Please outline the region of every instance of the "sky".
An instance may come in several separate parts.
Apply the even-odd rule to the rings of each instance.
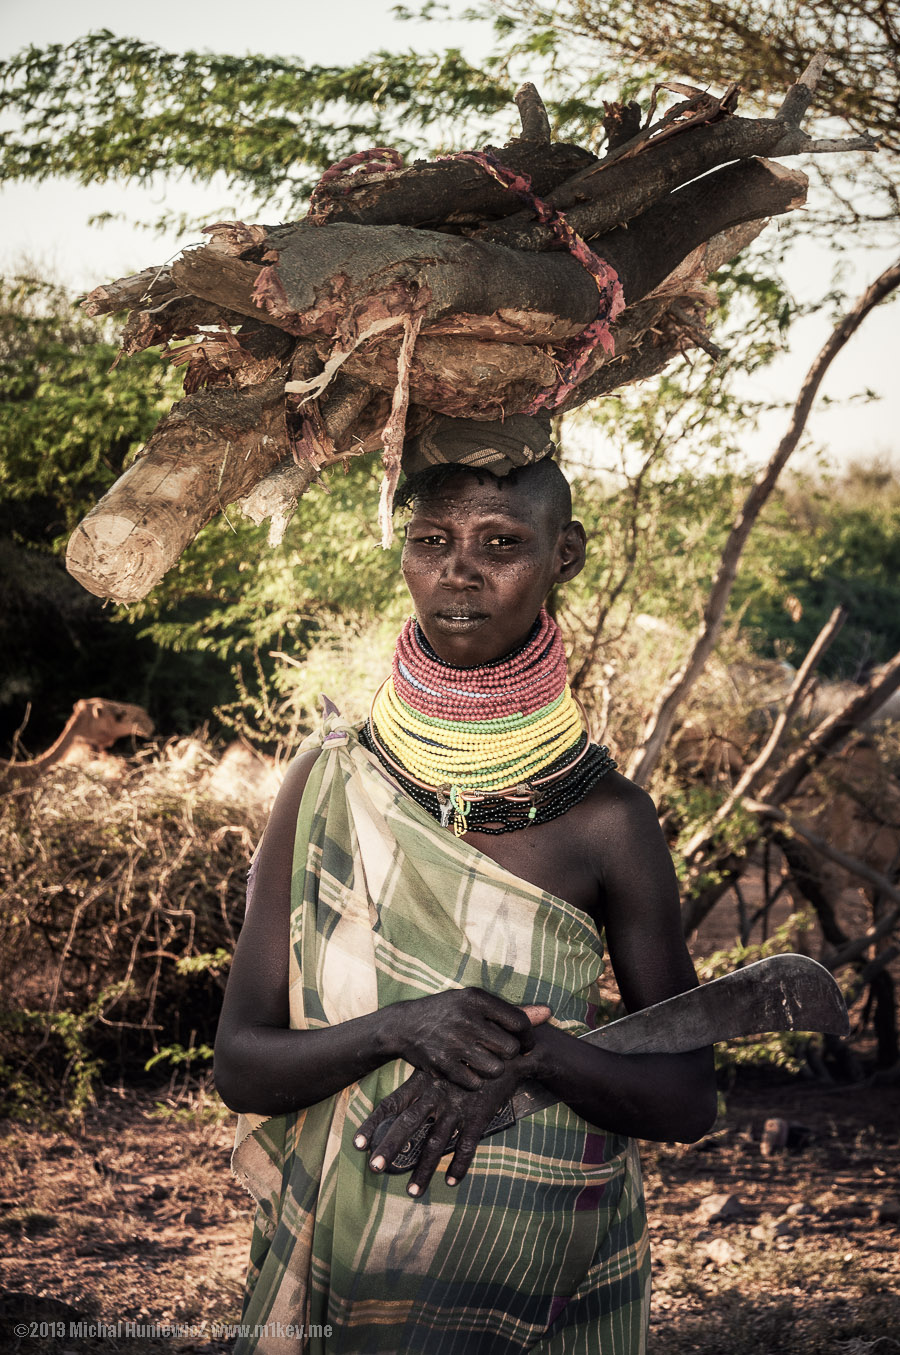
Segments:
[[[0,0],[0,57],[6,57],[28,44],[64,43],[99,27],[181,51],[189,47],[242,55],[251,51],[281,51],[315,62],[344,65],[380,48],[440,49],[454,44],[473,62],[483,57],[490,47],[490,27],[461,19],[467,0],[449,0],[450,21],[430,24],[403,22],[391,15],[393,0],[295,0],[291,3],[272,2],[261,10],[243,0],[218,0],[214,7],[166,0]],[[173,256],[191,240],[174,231],[158,236],[139,227],[167,210],[215,220],[242,207],[222,184],[198,185],[182,177],[143,187],[104,185],[84,187],[63,179],[0,187],[0,265],[7,272],[28,261],[78,292]],[[814,445],[825,449],[827,460],[838,468],[850,458],[869,459],[879,456],[900,461],[900,384],[894,376],[899,306],[895,304],[873,314],[831,367],[823,392],[831,403],[819,402],[808,425]],[[790,401],[829,330],[828,318],[822,315],[801,322],[792,330],[791,349],[756,379],[761,397]],[[826,289],[831,263],[825,251],[806,249],[795,260],[791,277],[798,299],[808,300]],[[743,447],[749,459],[761,462],[773,449],[788,423],[786,410],[766,416],[758,433],[747,431]],[[850,295],[862,290],[891,259],[847,252]],[[876,404],[844,403],[868,386],[883,396]],[[124,218],[103,226],[90,226],[90,217],[109,212]]]

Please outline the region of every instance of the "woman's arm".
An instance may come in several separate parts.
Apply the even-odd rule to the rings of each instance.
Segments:
[[[696,974],[683,936],[677,878],[651,797],[618,774],[595,799],[594,858],[602,889],[602,917],[610,960],[626,1010],[631,1013],[697,986]],[[717,1101],[711,1048],[677,1055],[619,1055],[604,1051],[546,1025],[537,1030],[533,1058],[538,1078],[589,1121],[608,1130],[651,1140],[693,1142],[709,1129],[715,1118]]]
[[[526,1012],[478,989],[453,990],[390,1006],[356,1019],[315,1031],[289,1030],[289,945],[291,881],[297,816],[301,798],[317,754],[312,752],[296,759],[289,769],[271,815],[261,847],[245,920],[235,951],[216,1038],[214,1071],[218,1092],[230,1109],[266,1115],[282,1114],[324,1100],[390,1060],[401,1058],[470,1089],[502,1073],[507,1061],[533,1046],[532,1027]]]

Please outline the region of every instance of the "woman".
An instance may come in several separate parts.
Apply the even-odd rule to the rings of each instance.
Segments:
[[[558,633],[542,608],[550,588],[574,577],[584,565],[585,531],[572,517],[567,484],[550,459],[512,470],[499,449],[488,473],[459,468],[413,475],[402,568],[417,618],[403,629],[392,675],[360,737],[331,712],[321,746],[293,762],[268,824],[227,992],[216,1046],[216,1077],[225,1103],[244,1114],[234,1166],[260,1201],[243,1322],[259,1330],[238,1342],[242,1350],[394,1351],[633,1355],[645,1348],[650,1262],[634,1138],[693,1141],[708,1129],[716,1110],[710,1053],[626,1056],[605,1053],[572,1037],[587,1030],[605,939],[623,1000],[630,1012],[696,985],[682,935],[675,876],[652,803],[589,740],[567,689]],[[561,1102],[490,1138],[481,1137],[495,1114],[525,1078],[540,1080]],[[424,1125],[425,1148],[409,1177],[386,1172],[399,1148]],[[463,420],[445,420],[451,434],[484,456],[484,430]],[[525,420],[525,452],[548,435],[538,421]],[[506,421],[506,436],[522,438],[521,422]],[[374,1148],[375,1130],[394,1120]]]

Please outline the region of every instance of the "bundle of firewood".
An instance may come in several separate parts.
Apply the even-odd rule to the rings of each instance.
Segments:
[[[270,540],[278,540],[298,499],[325,465],[381,448],[387,470],[383,514],[397,475],[403,438],[438,413],[492,420],[523,409],[563,412],[662,369],[673,356],[697,345],[716,352],[703,320],[714,299],[707,280],[775,217],[805,203],[806,176],[767,157],[877,147],[868,137],[816,142],[799,128],[824,63],[816,57],[772,119],[736,117],[736,87],[718,97],[680,85],[665,86],[682,98],[661,117],[632,103],[605,105],[606,153],[602,159],[574,145],[551,142],[548,117],[533,85],[518,91],[522,133],[505,146],[404,166],[388,148],[351,157],[322,178],[305,221],[272,227],[234,222],[207,227],[208,244],[187,250],[173,263],[95,289],[84,304],[91,314],[130,311],[121,342],[123,356],[186,339],[168,355],[185,368],[185,397],[163,418],[138,459],[80,524],[68,545],[68,568],[89,591],[127,603],[145,596],[215,513],[234,501],[255,521],[271,520]]]

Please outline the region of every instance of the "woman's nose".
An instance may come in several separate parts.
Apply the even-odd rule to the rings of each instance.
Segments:
[[[441,585],[451,589],[479,587],[481,583],[481,573],[477,563],[470,554],[463,549],[455,549],[445,557],[444,566],[441,577]]]

